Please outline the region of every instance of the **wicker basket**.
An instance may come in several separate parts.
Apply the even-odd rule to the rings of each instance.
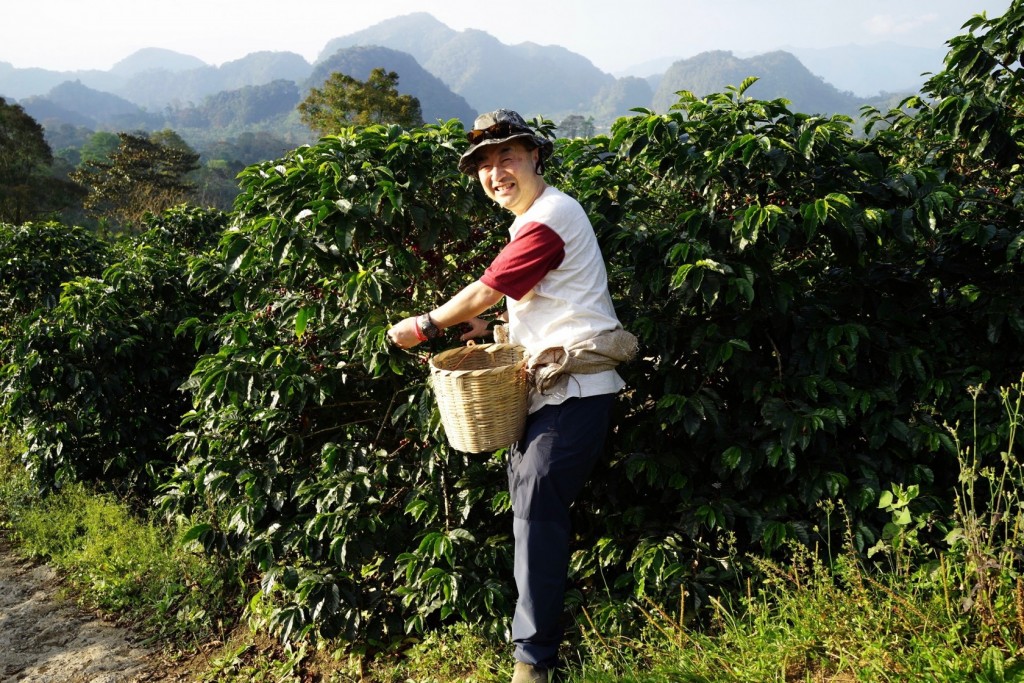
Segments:
[[[525,371],[524,349],[520,346],[507,344],[479,344],[451,349],[438,354],[430,359],[431,382],[437,400],[443,427],[450,445],[456,450],[472,453],[492,451],[509,446],[521,437],[527,411],[528,386]]]

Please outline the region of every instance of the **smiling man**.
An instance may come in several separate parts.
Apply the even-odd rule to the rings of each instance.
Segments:
[[[515,546],[515,575],[518,597],[512,628],[516,662],[513,683],[546,682],[557,664],[571,531],[569,509],[582,490],[604,446],[614,396],[625,384],[614,368],[635,353],[636,338],[621,328],[608,290],[605,264],[591,224],[579,202],[546,183],[542,174],[553,143],[537,135],[515,111],[501,110],[479,116],[467,137],[471,145],[459,160],[459,171],[476,176],[489,198],[516,216],[510,228],[511,239],[478,280],[433,311],[402,320],[387,332],[393,344],[405,349],[437,336],[444,327],[469,322],[472,329],[461,337],[466,340],[486,333],[487,323],[477,317],[505,297],[510,341],[523,345],[533,378],[528,416],[523,437],[509,449],[508,476],[512,505]]]

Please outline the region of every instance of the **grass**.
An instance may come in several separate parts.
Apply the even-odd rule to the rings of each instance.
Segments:
[[[239,592],[235,575],[228,566],[217,564],[179,542],[183,529],[138,519],[126,505],[109,496],[92,492],[78,483],[43,498],[36,496],[27,473],[16,461],[15,444],[0,444],[0,518],[7,535],[24,555],[44,560],[63,572],[78,599],[85,607],[103,610],[136,627],[151,640],[164,642],[183,650],[224,635],[225,624],[240,612],[236,604]]]
[[[577,625],[579,640],[568,652],[564,683],[745,682],[888,682],[915,681],[1000,683],[1024,679],[1024,580],[1021,576],[1024,474],[1013,453],[1017,426],[1023,421],[1020,384],[1001,393],[1008,420],[1008,442],[996,465],[981,466],[976,443],[960,443],[958,426],[950,429],[959,447],[961,473],[954,518],[946,521],[946,542],[929,546],[920,532],[935,521],[914,515],[916,489],[894,486],[879,505],[893,515],[884,540],[867,558],[854,552],[850,538],[837,556],[793,545],[786,563],[749,557],[756,573],[741,596],[712,598],[699,627],[679,618],[686,594],[673,609],[647,601],[613,605],[618,617],[636,625],[629,635],[607,636],[586,611]],[[58,566],[92,605],[120,614],[160,641],[204,653],[193,679],[205,681],[294,681],[412,683],[486,682],[510,680],[510,650],[465,624],[431,634],[410,646],[399,658],[381,658],[368,664],[337,654],[338,643],[306,642],[285,648],[265,635],[259,600],[253,598],[244,617],[240,605],[249,596],[236,568],[215,564],[180,542],[181,529],[135,518],[121,502],[74,485],[42,500],[34,496],[13,444],[0,444],[0,520],[21,550]]]

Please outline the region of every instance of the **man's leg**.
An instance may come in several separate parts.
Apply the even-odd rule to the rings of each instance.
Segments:
[[[515,578],[519,594],[512,626],[516,660],[546,668],[553,668],[557,662],[557,652],[562,636],[561,616],[569,561],[570,523],[569,509],[586,482],[603,450],[614,395],[608,395],[570,399],[563,404],[546,406],[528,417],[524,438],[511,449],[509,465],[509,483],[514,516],[513,527],[515,542]]]

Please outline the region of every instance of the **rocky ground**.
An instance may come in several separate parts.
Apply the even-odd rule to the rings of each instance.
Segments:
[[[44,565],[25,560],[16,555],[7,544],[0,542],[0,682],[64,683],[121,683],[164,680],[181,680],[178,676],[168,677],[155,653],[143,645],[130,631],[108,622],[75,606],[71,600],[59,597],[61,583],[54,570]]]

